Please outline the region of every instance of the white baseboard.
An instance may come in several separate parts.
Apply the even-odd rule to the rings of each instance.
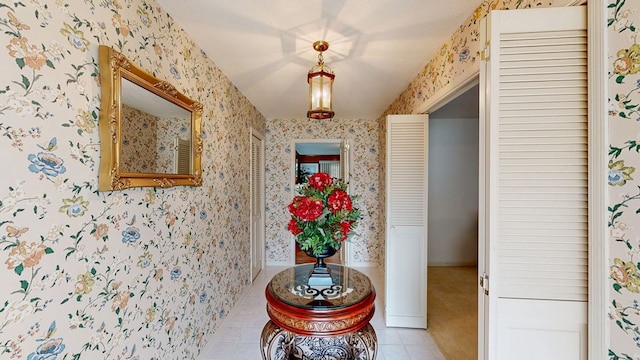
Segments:
[[[378,264],[374,262],[353,262],[349,264],[349,267],[378,267]]]
[[[289,267],[289,266],[293,266],[296,264],[293,264],[289,261],[267,261],[266,264],[266,266],[280,267],[284,266]]]

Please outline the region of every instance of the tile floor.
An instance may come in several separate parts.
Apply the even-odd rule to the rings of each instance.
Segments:
[[[267,267],[258,276],[252,286],[249,287],[236,307],[232,309],[230,313],[205,349],[204,348],[198,360],[262,360],[259,342],[262,329],[268,320],[264,290],[268,281],[284,267]],[[382,271],[378,268],[358,268],[358,270],[369,276],[373,283],[377,293],[376,305],[376,312],[371,322],[376,332],[378,339],[378,353],[377,360],[445,360],[428,333],[424,330],[397,328],[388,328],[384,325],[383,312],[384,277]]]

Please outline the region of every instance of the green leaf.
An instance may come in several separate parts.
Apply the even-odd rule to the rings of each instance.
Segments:
[[[619,75],[621,76],[616,77],[616,83],[621,84],[623,83],[625,76],[623,75]]]
[[[47,66],[48,66],[53,69],[55,69],[55,68],[53,64],[50,60],[47,60],[46,62]]]
[[[26,280],[22,280],[20,282],[21,284],[21,288],[26,291],[28,288],[29,284]]]
[[[49,247],[47,247],[48,248],[45,248],[44,252],[46,253],[44,254],[49,254],[54,253],[53,249]]]
[[[29,88],[30,84],[30,80],[26,77],[24,75],[20,76],[22,77],[22,82],[25,88],[25,89]]]
[[[16,58],[16,62],[20,69],[21,69],[25,66],[25,62],[23,58]]]
[[[22,264],[18,265],[18,266],[14,268],[14,272],[18,275],[21,275],[24,269],[24,268],[23,264]]]
[[[624,212],[619,212],[615,214],[614,215],[612,218],[612,220],[614,220],[621,216],[623,213]]]
[[[61,302],[61,305],[69,301],[69,298],[67,298],[65,299]]]
[[[613,286],[613,287],[616,292],[620,292],[621,287],[622,288],[618,283],[614,283]]]

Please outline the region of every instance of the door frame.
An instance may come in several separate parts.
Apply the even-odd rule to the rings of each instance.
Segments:
[[[588,54],[589,148],[589,227],[588,250],[588,358],[601,358],[606,356],[610,338],[607,309],[608,299],[608,277],[607,266],[608,262],[607,231],[607,185],[606,178],[607,168],[607,142],[608,138],[607,113],[607,70],[606,23],[607,11],[605,2],[588,2]],[[479,83],[480,64],[476,62],[469,72],[461,75],[440,89],[414,110],[414,114],[431,113]],[[478,328],[478,340],[479,360],[484,358],[480,356],[485,342],[484,322],[484,308],[479,299]],[[484,254],[484,244],[478,243],[478,266],[484,260],[479,257]],[[485,175],[484,169],[479,169],[479,178],[483,179]],[[486,193],[482,185],[479,190],[481,198]]]
[[[324,138],[306,139],[300,138],[298,139],[293,139],[291,147],[291,163],[290,167],[291,171],[290,187],[292,194],[295,194],[296,180],[296,144],[301,143],[317,143],[321,144],[326,143],[336,144],[337,143],[342,145],[346,143],[348,145],[351,139],[334,139]],[[351,241],[345,241],[339,252],[340,264],[348,267],[350,263],[351,245]],[[296,248],[296,243],[294,235],[290,235],[290,252],[291,266],[295,266]],[[346,168],[350,172],[350,160]],[[341,154],[340,159],[341,165],[344,160]],[[350,148],[346,151],[351,152]]]

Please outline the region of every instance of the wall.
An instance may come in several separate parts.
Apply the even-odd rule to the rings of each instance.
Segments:
[[[638,266],[640,259],[640,179],[636,170],[640,167],[640,80],[640,60],[638,53],[640,46],[637,40],[640,23],[640,0],[615,1],[611,0],[608,31],[609,97],[609,171],[608,175],[609,191],[609,224],[610,235],[608,240],[610,260],[608,266],[610,270],[610,302],[609,310],[611,339],[609,359],[637,359],[640,355],[640,311],[640,271]]]
[[[477,264],[478,236],[477,222],[478,218],[478,121],[478,104],[479,96],[477,87],[460,97],[429,115],[429,185],[428,227],[428,266],[468,266]]]
[[[378,218],[381,210],[377,195],[378,191],[378,176],[379,152],[377,144],[377,125],[374,121],[360,119],[352,120],[342,119],[320,120],[310,120],[306,119],[280,119],[268,120],[265,137],[266,149],[265,153],[266,173],[266,254],[267,264],[293,264],[292,235],[285,229],[290,218],[287,208],[293,197],[292,176],[293,141],[299,139],[346,139],[350,141],[351,155],[350,192],[358,196],[358,205],[364,216],[356,230],[357,234],[351,240],[351,265],[369,265],[378,263],[378,257],[381,251],[380,247]]]
[[[0,49],[0,144],[1,150],[0,207],[0,357],[38,359],[194,359],[249,283],[249,143],[251,126],[264,133],[265,120],[169,16],[152,0],[93,1],[48,1],[2,2]],[[111,45],[142,67],[204,104],[202,135],[204,139],[203,165],[204,181],[202,187],[149,188],[112,192],[96,192],[100,152],[97,126],[100,98],[97,57],[99,44]]]

